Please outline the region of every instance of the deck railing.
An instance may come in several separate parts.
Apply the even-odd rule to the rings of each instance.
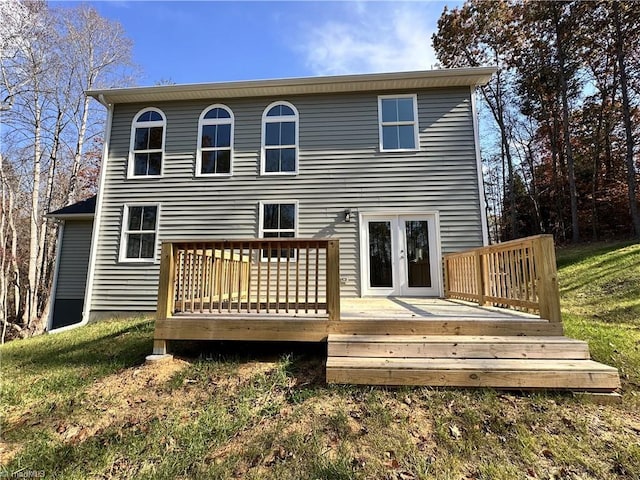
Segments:
[[[200,314],[277,314],[281,315],[326,314],[329,320],[338,320],[340,315],[339,240],[310,240],[277,238],[216,241],[212,240],[196,241],[163,242],[159,284],[157,317],[161,319],[170,317],[177,313]]]
[[[529,312],[536,312],[543,318],[553,322],[561,322],[555,251],[552,235],[539,235],[451,254],[444,255],[445,285],[445,297],[477,302],[481,305],[490,305]]]

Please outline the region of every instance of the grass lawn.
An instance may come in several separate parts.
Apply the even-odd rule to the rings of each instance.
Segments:
[[[202,345],[200,357],[184,356],[165,363],[144,366],[144,358],[152,349],[153,322],[143,320],[103,322],[65,333],[12,342],[0,348],[2,365],[0,475],[46,474],[45,478],[78,479],[136,478],[223,479],[230,478],[273,479],[640,479],[640,244],[599,244],[558,251],[563,314],[567,335],[588,340],[595,360],[619,367],[623,380],[623,404],[602,406],[575,398],[569,393],[523,393],[470,390],[325,386],[324,381],[325,346],[233,343]]]

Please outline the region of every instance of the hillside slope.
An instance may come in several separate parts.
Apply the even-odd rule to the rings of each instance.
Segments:
[[[324,382],[324,346],[207,343],[212,352],[152,365],[142,363],[152,347],[153,323],[145,320],[103,322],[60,334],[18,341],[0,347],[1,373],[0,476],[37,476],[56,479],[320,479],[606,479],[640,479],[640,333],[638,316],[640,245],[599,245],[558,251],[563,312],[568,335],[589,340],[595,359],[618,367],[624,375],[623,404],[601,405],[576,399],[569,393],[518,393],[472,390],[327,386]]]
[[[559,278],[562,311],[566,335],[589,341],[592,356],[597,360],[617,367],[623,380],[633,383],[636,387],[640,386],[640,244],[620,244],[608,245],[600,243],[558,250]]]

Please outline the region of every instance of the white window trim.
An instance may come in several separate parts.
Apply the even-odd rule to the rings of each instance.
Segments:
[[[262,118],[261,151],[260,175],[269,176],[289,176],[298,174],[299,167],[298,163],[299,157],[299,113],[296,107],[291,103],[284,101],[276,101],[267,106],[263,112]],[[295,123],[295,145],[281,145],[268,147],[265,145],[266,139],[266,123],[289,122],[293,120]],[[291,148],[295,148],[294,171],[288,172],[265,172],[266,158],[266,149],[274,149]],[[292,109],[295,115],[293,116],[287,116],[267,117],[267,113],[274,107],[279,105],[283,105]]]
[[[160,178],[164,175],[165,153],[165,144],[167,125],[166,117],[160,109],[153,107],[149,107],[143,109],[136,113],[131,128],[130,143],[127,172],[127,179],[147,179]],[[162,141],[162,145],[160,150],[155,149],[149,150],[144,150],[136,151],[139,153],[152,153],[160,151],[161,155],[161,169],[159,175],[134,175],[134,163],[135,153],[134,149],[135,139],[135,129],[144,125],[145,128],[163,126]],[[153,111],[158,113],[162,116],[162,121],[140,122],[137,120],[140,116],[149,111]]]
[[[233,175],[234,143],[234,130],[235,118],[232,110],[224,104],[213,104],[204,109],[199,118],[198,126],[197,145],[195,172],[195,177],[229,177]],[[208,125],[224,125],[231,124],[230,139],[230,173],[201,173],[202,163],[202,134],[203,126]],[[204,119],[205,114],[216,107],[224,110],[230,114],[230,119]],[[213,147],[206,147],[203,151],[216,151],[227,150],[227,148]]]
[[[158,252],[159,238],[159,227],[161,212],[161,205],[158,203],[149,203],[137,202],[124,204],[123,208],[121,230],[119,249],[119,263],[131,263],[154,264],[159,263]],[[154,206],[158,209],[156,210],[155,239],[154,254],[153,258],[126,258],[127,244],[127,234],[130,233],[128,229],[129,212],[131,207],[148,207],[150,206]],[[134,231],[137,232],[151,232],[149,231]]]
[[[398,94],[394,95],[378,95],[378,114],[379,136],[379,148],[381,152],[414,152],[420,150],[419,135],[419,124],[417,102],[417,94]],[[382,122],[382,99],[398,99],[400,98],[411,98],[413,101],[413,107],[414,121],[412,122],[405,121],[391,122]],[[414,142],[415,148],[409,149],[385,149],[383,143],[383,126],[399,126],[401,125],[413,125],[414,129]]]
[[[258,235],[258,239],[264,239],[264,233],[265,231],[263,227],[264,213],[264,206],[266,205],[279,204],[277,205],[286,204],[294,204],[295,212],[294,227],[293,231],[294,235],[293,239],[298,237],[299,219],[299,200],[290,200],[284,199],[282,200],[259,201],[259,212]],[[264,262],[277,262],[279,258],[269,258],[263,257],[261,249],[258,254],[259,256],[259,261]],[[270,230],[270,229],[266,232],[281,231],[291,231],[291,229]],[[290,261],[294,262],[298,259],[295,254]]]

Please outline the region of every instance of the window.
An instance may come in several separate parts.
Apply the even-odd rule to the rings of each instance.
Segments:
[[[162,173],[162,166],[164,147],[166,121],[164,115],[160,110],[153,108],[148,108],[141,111],[136,117],[133,123],[132,127],[129,164],[128,171],[128,177],[159,177]]]
[[[158,205],[125,205],[124,209],[121,240],[120,255],[120,261],[142,261],[147,262],[155,260],[156,252],[156,244],[158,224]]]
[[[418,150],[418,144],[417,98],[416,95],[399,95],[397,96],[383,96],[379,97],[379,123],[380,147],[381,151],[395,151]]]
[[[274,203],[260,203],[260,238],[295,238],[297,233],[297,202],[291,201],[292,202]],[[277,259],[278,255],[277,249],[272,251],[262,250],[262,259],[273,258]],[[286,258],[287,254],[284,248],[279,254],[281,258]],[[295,259],[295,252],[291,249],[290,257]]]
[[[286,102],[278,102],[268,106],[263,113],[262,152],[261,173],[269,175],[278,174],[297,174],[298,147],[298,113],[294,106]]]
[[[205,110],[200,117],[199,123],[198,144],[196,163],[196,176],[226,176],[232,174],[232,154],[234,117],[232,111],[223,105],[213,105]]]

